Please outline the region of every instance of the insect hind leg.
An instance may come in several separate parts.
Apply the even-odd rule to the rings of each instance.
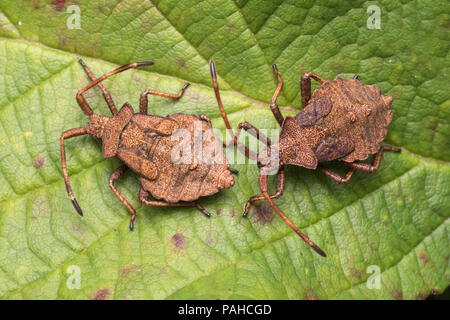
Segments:
[[[141,187],[140,193],[139,196],[140,201],[145,205],[151,206],[168,207],[194,206],[198,208],[206,217],[210,217],[211,215],[203,206],[196,202],[183,202],[171,203],[164,201],[147,200],[150,194],[148,191]]]
[[[271,199],[275,199],[279,197],[283,194],[284,190],[285,182],[285,175],[284,168],[285,167],[281,166],[277,174],[276,183],[276,193],[271,195],[270,196]],[[260,194],[261,195],[256,195],[251,197],[246,203],[244,207],[244,211],[243,215],[245,218],[248,214],[251,205],[255,202],[260,200],[264,200],[266,199],[264,195]]]

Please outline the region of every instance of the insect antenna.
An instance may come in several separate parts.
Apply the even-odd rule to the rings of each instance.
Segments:
[[[77,101],[85,114],[89,115],[93,115],[93,110],[89,106],[84,98],[83,93],[89,89],[95,86],[104,80],[115,74],[122,72],[131,68],[134,68],[146,66],[150,66],[155,63],[151,61],[141,61],[143,62],[138,62],[127,64],[117,68],[114,70],[98,78],[79,91],[76,96]]]
[[[321,249],[304,234],[293,224],[275,204],[270,197],[270,196],[267,191],[267,175],[261,174],[260,175],[260,180],[259,178],[260,187],[264,196],[272,207],[278,214],[296,233],[315,251],[320,255],[324,257],[326,257],[326,256],[325,252]]]
[[[211,60],[210,63],[210,70],[213,83],[213,86],[215,94],[221,114],[221,115],[228,130],[233,140],[234,145],[237,145],[237,137],[234,133],[232,129],[224,109],[224,107],[221,100],[218,83],[217,82],[217,78],[215,64],[213,60]]]

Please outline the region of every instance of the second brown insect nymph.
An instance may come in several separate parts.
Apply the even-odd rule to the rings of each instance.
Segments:
[[[278,198],[283,194],[285,178],[284,165],[292,165],[304,167],[313,170],[317,169],[338,183],[347,183],[356,169],[370,173],[376,171],[379,167],[382,153],[386,150],[398,152],[401,150],[390,146],[380,146],[387,133],[387,128],[392,118],[391,104],[393,100],[391,96],[383,95],[378,87],[361,84],[357,75],[351,80],[337,78],[332,81],[327,81],[312,72],[308,72],[301,77],[301,90],[303,110],[294,117],[283,117],[276,102],[283,84],[276,65],[272,65],[278,80],[278,85],[271,102],[270,107],[281,129],[278,141],[273,143],[256,128],[247,122],[239,124],[236,136],[239,135],[241,129],[247,130],[268,146],[257,155],[246,151],[246,157],[257,159],[260,169],[259,184],[263,195],[252,196],[244,206],[244,216],[247,216],[251,204],[259,200],[267,200],[274,209],[289,226],[312,248],[322,256],[326,256],[325,252],[321,249],[296,227],[275,204],[272,199]],[[345,163],[350,169],[344,178],[322,164],[334,160]],[[276,193],[268,194],[267,179],[270,173],[276,173]],[[322,86],[311,95],[311,79],[318,81]],[[367,159],[369,154],[376,154],[373,164],[358,162]]]

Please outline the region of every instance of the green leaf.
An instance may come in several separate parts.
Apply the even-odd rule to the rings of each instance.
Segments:
[[[449,284],[450,144],[450,118],[448,8],[447,1],[351,1],[193,0],[67,1],[0,1],[0,186],[0,297],[4,299],[320,299],[346,298],[367,299],[410,299],[427,297],[432,291],[442,292]],[[101,144],[88,135],[66,141],[70,180],[85,217],[78,217],[65,191],[60,162],[59,136],[65,130],[86,125],[87,119],[76,103],[75,93],[89,82],[76,58],[82,57],[97,77],[129,61],[154,60],[156,65],[119,74],[103,82],[119,106],[128,101],[137,109],[140,93],[149,88],[175,94],[187,80],[193,84],[178,102],[152,96],[149,100],[149,113],[159,115],[179,112],[210,115],[216,128],[224,128],[212,89],[208,65],[210,58],[216,61],[223,101],[234,128],[245,119],[260,128],[278,128],[268,105],[277,84],[270,64],[277,63],[285,83],[279,102],[284,114],[295,114],[300,108],[299,75],[311,70],[329,80],[337,76],[349,78],[358,73],[363,84],[375,84],[394,98],[394,115],[386,142],[403,148],[402,154],[384,153],[380,169],[372,174],[357,172],[348,184],[338,185],[319,172],[296,167],[286,168],[286,191],[276,202],[289,218],[328,253],[326,260],[311,251],[263,201],[251,209],[248,220],[241,216],[243,204],[251,196],[259,193],[257,165],[233,165],[239,172],[235,186],[200,201],[214,215],[209,220],[192,208],[159,208],[142,206],[138,199],[139,184],[135,174],[128,173],[116,185],[137,210],[138,216],[135,232],[128,231],[129,213],[108,187],[108,177],[121,161],[101,158]],[[91,89],[86,95],[96,113],[109,114],[99,89]],[[80,6],[82,29],[69,29],[66,22],[72,15],[65,10],[72,4]],[[380,6],[381,29],[368,29],[369,4]],[[380,289],[368,289],[372,277],[371,268],[379,269]],[[78,267],[81,278],[79,289],[69,286]]]

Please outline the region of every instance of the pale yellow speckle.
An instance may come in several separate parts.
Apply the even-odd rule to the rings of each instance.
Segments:
[[[23,265],[19,267],[15,270],[14,274],[15,272],[15,278],[21,279],[24,278],[28,270],[29,269],[25,266]]]

